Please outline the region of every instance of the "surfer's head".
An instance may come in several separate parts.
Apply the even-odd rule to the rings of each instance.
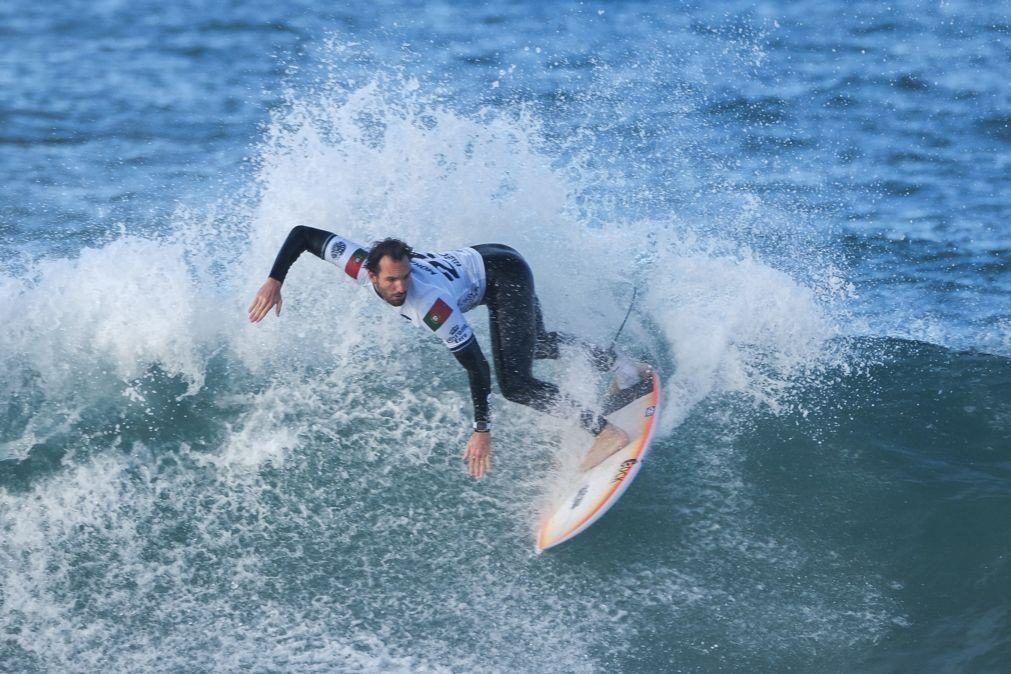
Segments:
[[[402,241],[394,238],[387,238],[374,244],[365,263],[369,279],[376,291],[385,301],[394,306],[402,306],[405,300],[410,281],[410,256],[413,251],[411,247]]]

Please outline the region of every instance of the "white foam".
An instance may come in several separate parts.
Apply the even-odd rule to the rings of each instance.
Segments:
[[[193,281],[184,259],[184,250],[177,245],[127,235],[102,247],[83,249],[76,259],[37,260],[23,278],[4,278],[0,290],[0,310],[14,318],[0,337],[4,368],[9,374],[28,364],[48,391],[75,386],[93,376],[111,375],[124,380],[141,376],[147,367],[155,365],[188,381],[193,392],[202,385],[206,343],[213,339],[210,303]]]

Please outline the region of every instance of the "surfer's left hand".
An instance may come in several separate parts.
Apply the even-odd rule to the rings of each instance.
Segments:
[[[478,479],[483,478],[490,468],[490,458],[491,450],[490,433],[486,432],[478,432],[474,431],[463,453],[463,458],[468,464],[468,471],[471,477]]]

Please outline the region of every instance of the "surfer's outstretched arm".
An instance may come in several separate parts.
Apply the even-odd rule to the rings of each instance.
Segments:
[[[297,226],[291,230],[276,257],[268,278],[255,295],[248,311],[250,321],[256,323],[263,319],[272,308],[276,308],[276,315],[280,315],[282,303],[281,288],[290,267],[303,251],[309,250],[320,257],[328,239],[335,235],[326,231],[303,226]]]
[[[476,339],[472,337],[462,348],[452,351],[455,357],[468,373],[470,388],[474,411],[474,430],[463,453],[463,458],[468,464],[468,471],[472,477],[480,479],[490,470],[490,457],[491,453],[489,397],[491,389],[490,369],[487,361]]]
[[[276,257],[269,276],[283,283],[290,267],[302,253],[307,251],[318,257],[339,267],[352,279],[364,284],[367,279],[367,271],[364,266],[368,253],[368,248],[328,231],[300,225],[293,228],[283,244]]]
[[[249,317],[252,323],[259,322],[274,307],[279,316],[282,302],[280,289],[290,268],[302,253],[307,251],[344,269],[345,273],[356,281],[363,282],[367,275],[363,265],[367,255],[367,249],[328,231],[300,225],[293,228],[287,237],[277,255],[267,280],[259,290],[249,308]]]

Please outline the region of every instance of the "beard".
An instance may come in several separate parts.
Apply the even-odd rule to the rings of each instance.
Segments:
[[[406,299],[406,292],[398,294],[396,293],[388,293],[383,291],[375,282],[373,285],[376,292],[384,301],[393,306],[399,307],[403,305]]]

